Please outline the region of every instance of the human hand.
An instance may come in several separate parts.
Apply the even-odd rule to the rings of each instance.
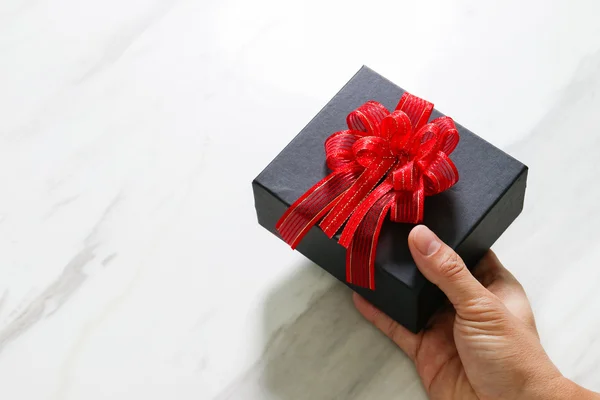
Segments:
[[[414,228],[409,235],[409,247],[417,266],[424,276],[444,292],[453,306],[439,312],[432,318],[427,328],[418,334],[414,334],[398,324],[355,293],[354,301],[358,311],[397,344],[413,361],[426,391],[431,399],[600,399],[600,395],[589,392],[563,377],[548,357],[540,343],[532,311],[523,288],[511,273],[505,269],[491,251],[483,258],[475,270],[475,277],[471,274],[457,254],[426,227],[421,225]]]

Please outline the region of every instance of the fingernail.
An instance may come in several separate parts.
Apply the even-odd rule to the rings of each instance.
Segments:
[[[430,229],[423,225],[420,225],[415,228],[414,241],[415,246],[420,253],[425,256],[428,256],[433,254],[441,247],[441,243],[437,237]]]

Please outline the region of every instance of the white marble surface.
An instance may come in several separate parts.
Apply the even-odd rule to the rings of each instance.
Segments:
[[[599,178],[600,126],[600,3],[595,0],[555,0],[484,2],[474,0],[400,1],[391,2],[238,0],[0,0],[0,399],[262,399],[425,399],[422,388],[408,359],[353,311],[348,290],[256,225],[250,181],[363,63],[408,89],[435,102],[438,108],[531,166],[525,211],[494,248],[526,287],[534,307],[545,347],[564,373],[584,385],[600,391],[600,251]]]

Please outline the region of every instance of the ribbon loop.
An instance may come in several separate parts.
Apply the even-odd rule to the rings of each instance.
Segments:
[[[439,128],[433,124],[427,124],[419,130],[416,136],[419,143],[413,152],[418,168],[422,171],[426,170],[435,157],[441,146]]]
[[[316,223],[330,239],[344,226],[338,243],[347,248],[346,279],[351,284],[375,289],[374,274],[375,254],[379,232],[389,210],[391,221],[405,223],[418,223],[423,221],[425,196],[438,194],[454,185],[459,179],[458,170],[448,155],[457,147],[459,139],[458,129],[450,117],[440,117],[428,123],[434,104],[405,92],[392,114],[382,104],[370,100],[350,113],[346,119],[349,129],[332,134],[325,142],[326,164],[333,172],[312,187],[289,208],[275,226],[284,240],[294,248]]]
[[[406,92],[405,92],[401,98],[395,110],[402,110],[409,116],[414,131],[418,131],[422,126],[426,124],[433,110],[433,104],[425,100]]]
[[[457,168],[449,157],[444,152],[438,151],[436,157],[424,172],[425,190],[425,195],[434,195],[442,192],[448,189],[456,183],[459,179],[459,174]]]
[[[357,131],[346,130],[344,131],[336,132],[327,139],[325,143],[326,161],[328,168],[332,170],[337,170],[351,163],[355,162],[355,156],[353,150],[353,146],[360,137]]]
[[[347,125],[352,130],[363,132],[368,136],[379,136],[379,129],[381,122],[390,112],[381,104],[375,101],[368,101],[357,109],[349,114],[347,118]]]
[[[450,117],[445,116],[434,119],[431,124],[434,124],[440,128],[441,140],[441,149],[444,153],[448,155],[452,153],[458,144],[459,140],[459,134],[454,122]]]
[[[400,110],[397,110],[382,120],[381,125],[381,137],[389,142],[391,151],[397,154],[404,150],[407,143],[412,135],[412,127],[410,119],[407,114]]]
[[[352,149],[358,163],[365,167],[369,167],[374,162],[380,162],[384,157],[390,158],[391,154],[390,154],[388,142],[380,137],[372,136],[364,137],[356,141],[353,146]]]

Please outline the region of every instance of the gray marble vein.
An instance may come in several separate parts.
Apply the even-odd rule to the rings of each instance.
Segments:
[[[84,241],[84,247],[66,264],[61,273],[45,290],[25,305],[0,331],[0,354],[9,343],[16,340],[30,329],[38,322],[44,318],[49,317],[60,309],[81,287],[87,278],[84,268],[96,258],[95,250],[98,245],[97,240],[97,232],[115,207],[120,203],[122,197],[119,193],[108,205]]]
[[[55,313],[80,287],[86,279],[85,273],[82,270],[84,266],[94,259],[93,247],[86,247],[71,260],[65,267],[62,273],[55,282],[36,298],[29,302],[25,308],[19,311],[18,315],[9,323],[0,330],[0,354],[5,347],[25,333],[42,319]]]

